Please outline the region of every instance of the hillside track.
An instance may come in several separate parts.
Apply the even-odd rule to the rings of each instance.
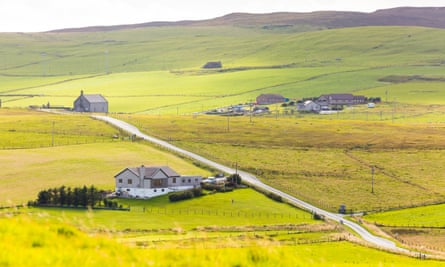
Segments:
[[[123,121],[111,117],[98,115],[93,115],[92,118],[104,121],[127,132],[145,140],[160,146],[173,152],[178,153],[193,159],[218,170],[227,173],[233,173],[238,172],[244,182],[262,191],[272,193],[278,195],[286,202],[297,207],[310,212],[314,214],[318,214],[328,219],[335,221],[348,227],[362,237],[366,241],[378,248],[394,252],[406,254],[414,256],[419,254],[406,249],[398,247],[393,241],[380,237],[374,235],[358,224],[344,219],[342,215],[337,214],[321,209],[301,200],[263,183],[255,176],[250,173],[238,170],[232,168],[210,160],[199,155],[177,147],[167,142],[147,135],[143,133],[135,126]]]

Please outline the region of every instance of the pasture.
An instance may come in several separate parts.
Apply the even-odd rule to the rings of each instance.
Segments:
[[[2,265],[9,266],[32,266],[41,265],[64,266],[121,266],[130,262],[142,266],[186,266],[190,265],[199,266],[232,266],[236,265],[245,266],[330,266],[334,265],[349,266],[374,266],[379,265],[388,266],[443,266],[443,262],[428,260],[421,260],[374,250],[346,242],[320,243],[293,245],[279,245],[276,241],[265,239],[244,238],[243,245],[239,246],[239,240],[232,238],[225,242],[218,242],[218,246],[213,246],[208,243],[193,242],[187,247],[179,248],[175,245],[163,247],[141,249],[122,245],[105,234],[97,233],[89,236],[66,223],[59,220],[48,219],[44,221],[36,219],[25,214],[13,214],[2,212],[0,219],[0,240],[5,241],[0,244],[0,255]]]
[[[0,60],[0,96],[3,107],[25,107],[50,103],[54,106],[70,107],[82,89],[87,93],[101,93],[109,100],[111,112],[162,114],[188,114],[233,104],[252,102],[260,93],[280,93],[291,99],[317,96],[321,94],[353,92],[371,97],[378,96],[388,102],[419,104],[443,104],[443,79],[442,50],[435,45],[445,39],[444,30],[412,27],[376,27],[339,29],[299,33],[232,27],[150,27],[148,28],[109,32],[16,34],[1,34],[0,39],[1,53]],[[383,78],[390,76],[418,75],[426,79],[394,84]],[[201,66],[211,60],[222,60],[224,69],[213,71],[202,70]]]
[[[419,123],[411,124],[393,124],[389,122],[371,122],[351,120],[319,120],[312,118],[254,118],[252,123],[248,117],[236,118],[226,118],[206,116],[161,116],[134,115],[130,116],[122,115],[119,118],[128,120],[150,134],[170,141],[204,156],[233,167],[238,164],[239,168],[254,173],[265,182],[277,188],[335,212],[342,203],[352,210],[372,211],[440,203],[444,201],[441,178],[444,174],[440,159],[443,155],[443,129],[440,124]],[[374,193],[372,191],[371,166],[375,167]]]
[[[254,173],[265,182],[323,208],[336,211],[341,203],[354,211],[378,211],[445,202],[444,169],[441,165],[444,149],[444,49],[436,45],[445,42],[444,30],[415,27],[370,27],[301,32],[230,27],[151,27],[141,29],[99,32],[0,34],[0,95],[1,103],[0,116],[0,206],[20,204],[35,198],[38,191],[51,187],[93,185],[105,189],[113,189],[115,174],[124,168],[141,164],[169,165],[179,172],[207,176],[211,173],[182,158],[140,142],[130,142],[125,134],[100,122],[78,115],[65,116],[19,110],[9,108],[47,105],[70,107],[82,89],[88,94],[101,93],[107,98],[113,115],[135,124],[143,131],[219,162]],[[390,254],[340,241],[344,231],[326,223],[315,222],[305,213],[272,201],[250,190],[242,190],[231,193],[210,195],[171,206],[164,197],[147,202],[131,200],[121,202],[132,207],[131,212],[42,209],[2,212],[0,217],[0,265],[51,265],[120,266],[128,262],[150,266],[183,264],[201,266],[218,263],[224,265],[287,266],[364,266],[387,265],[395,266],[444,265],[440,262],[418,260]],[[218,118],[190,114],[227,105],[251,102],[261,93],[279,93],[294,100],[330,93],[351,93],[380,98],[384,101],[373,110],[355,106],[337,114],[326,116],[293,114],[284,119],[285,109],[275,105],[270,107],[276,113],[268,117]],[[400,231],[410,219],[434,227],[441,218],[436,211],[404,217],[403,213],[365,219],[386,222],[399,215],[396,229],[386,230],[405,239],[413,236]],[[202,70],[201,66],[212,60],[221,60],[224,68],[212,71]],[[430,230],[423,236],[434,243],[433,233],[443,238],[443,233]],[[276,228],[290,223],[303,228],[288,229]],[[375,178],[371,174],[372,165],[375,169]]]

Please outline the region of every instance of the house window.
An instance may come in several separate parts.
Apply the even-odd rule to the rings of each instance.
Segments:
[[[182,183],[185,183],[185,179],[182,179]]]
[[[188,179],[188,183],[191,183],[191,179]]]
[[[172,181],[174,183],[176,183],[176,177],[174,177]]]
[[[156,187],[162,186],[162,180],[153,180],[153,186]]]
[[[195,178],[195,182],[198,182],[198,178]]]
[[[132,179],[128,179],[128,184],[132,184]]]
[[[123,181],[123,179],[118,179],[118,183],[122,183]]]

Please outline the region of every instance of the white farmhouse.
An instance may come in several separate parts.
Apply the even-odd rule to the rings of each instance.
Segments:
[[[202,176],[182,176],[177,173],[168,166],[156,166],[146,167],[143,165],[139,167],[126,168],[120,172],[115,176],[116,192],[119,196],[125,197],[144,198],[150,198],[166,194],[170,192],[190,189],[199,187],[201,186]]]

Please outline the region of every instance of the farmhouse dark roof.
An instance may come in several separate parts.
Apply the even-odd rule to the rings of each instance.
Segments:
[[[278,94],[262,94],[258,97],[269,97],[280,98],[284,98],[282,95]]]
[[[355,97],[351,94],[329,94],[327,95],[323,95],[320,97],[325,97],[331,100],[353,100],[354,98]]]
[[[174,171],[174,170],[167,166],[152,166],[148,167],[143,167],[145,169],[144,178],[145,179],[150,179],[154,177],[159,171],[163,172],[166,176],[171,177],[180,177],[180,175]],[[127,168],[136,175],[139,176],[140,170],[142,167],[135,167],[131,168]]]
[[[102,95],[98,94],[90,94],[82,96],[90,103],[106,103],[107,101]]]

